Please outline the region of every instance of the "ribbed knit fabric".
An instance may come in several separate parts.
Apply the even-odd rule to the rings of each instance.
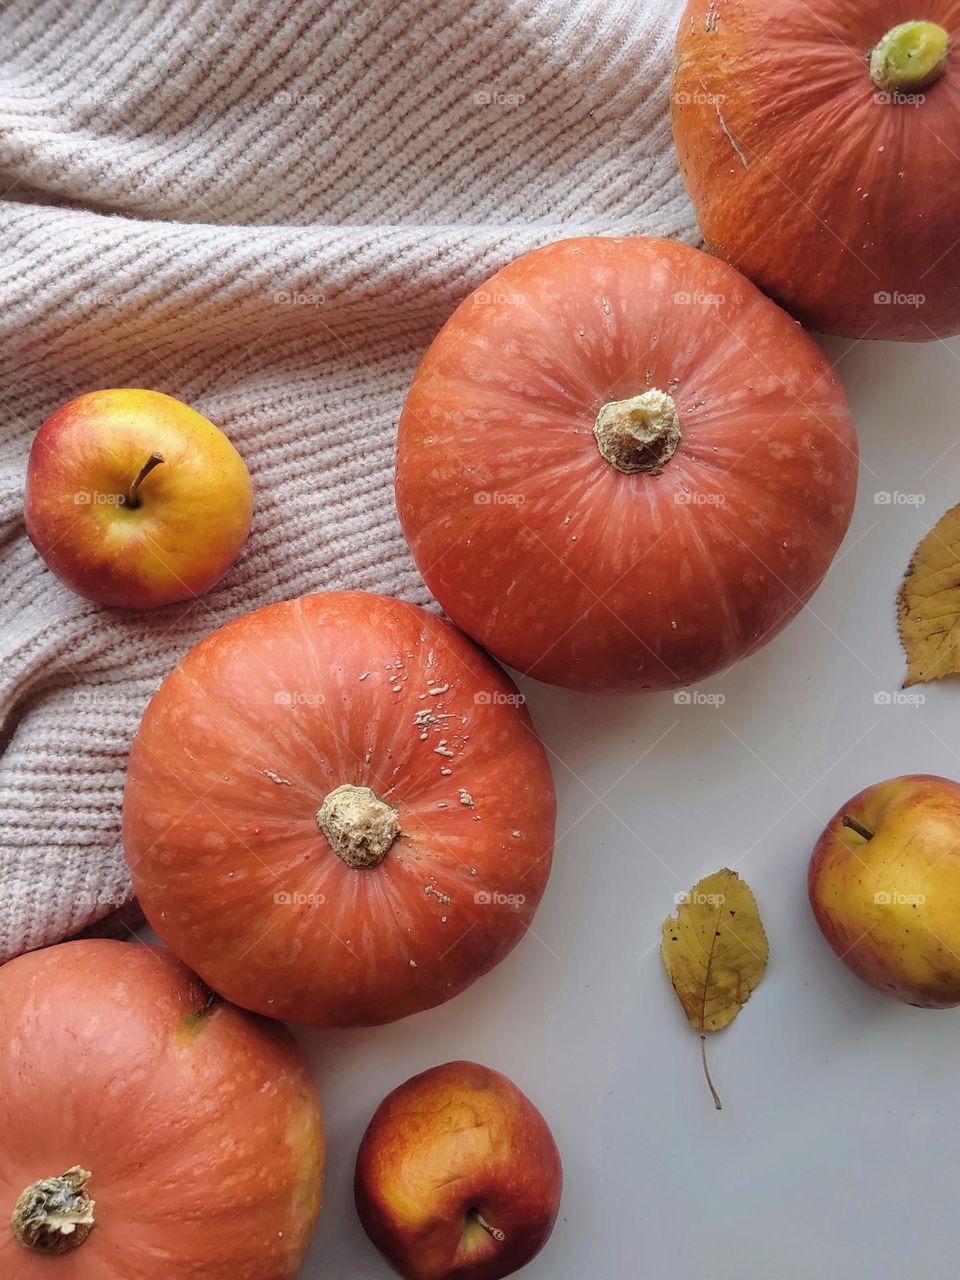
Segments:
[[[382,0],[11,0],[0,12],[0,738],[0,960],[77,932],[130,896],[118,827],[126,754],[143,708],[162,677],[189,647],[214,627],[261,604],[310,591],[350,586],[429,601],[400,535],[393,503],[393,435],[407,384],[420,354],[461,297],[510,258],[549,239],[590,232],[646,232],[695,239],[694,221],[676,171],[666,111],[672,40],[680,9],[675,0]],[[150,386],[186,400],[224,429],[246,458],[257,490],[253,533],[243,557],[218,587],[201,601],[142,614],[107,611],[70,595],[44,567],[25,537],[22,520],[23,479],[32,436],[55,406],[84,391],[107,386]]]

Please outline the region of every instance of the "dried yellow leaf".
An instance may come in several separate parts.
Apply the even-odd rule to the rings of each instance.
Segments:
[[[699,881],[691,891],[678,899],[677,915],[665,919],[660,956],[689,1022],[700,1035],[704,1071],[717,1109],[722,1108],[706,1064],[705,1045],[706,1033],[722,1029],[734,1019],[764,975],[768,957],[768,944],[752,890],[734,871],[725,868]]]
[[[907,657],[908,667],[904,687],[926,682],[960,671],[960,503],[947,511],[920,542],[907,569],[898,597],[898,622],[901,641]]]

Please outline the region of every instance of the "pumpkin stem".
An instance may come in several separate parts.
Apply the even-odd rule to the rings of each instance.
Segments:
[[[165,461],[164,456],[158,452],[153,452],[144,463],[129,487],[122,504],[130,508],[138,508],[141,504],[139,489],[145,478],[159,465]]]
[[[871,79],[880,90],[889,93],[913,94],[931,85],[941,78],[946,71],[949,40],[948,32],[938,24],[926,21],[911,21],[894,27],[880,40],[869,55],[869,68]]]
[[[316,816],[317,823],[336,854],[349,866],[355,869],[372,869],[383,860],[399,833],[399,822],[396,811],[382,800],[368,787],[345,784],[336,788],[328,794]]]
[[[610,402],[601,407],[593,430],[601,457],[618,470],[627,474],[641,472],[658,476],[673,455],[681,439],[679,418],[674,400],[666,393],[654,388],[630,399]]]
[[[39,1180],[24,1190],[18,1198],[11,1219],[11,1226],[15,1239],[25,1248],[47,1254],[63,1254],[82,1245],[93,1228],[95,1203],[86,1192],[86,1184],[92,1174],[75,1165],[62,1175]]]

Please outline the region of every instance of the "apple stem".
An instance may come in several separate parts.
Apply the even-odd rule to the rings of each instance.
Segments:
[[[701,1044],[701,1057],[705,1077],[713,1099],[716,1110],[722,1110],[722,1106],[721,1101],[711,1077],[707,1061],[706,1052],[706,1036],[701,1034],[700,1038]]]
[[[845,814],[841,821],[842,825],[854,831],[866,841],[871,841],[875,833],[871,831],[855,819]]]
[[[475,1212],[474,1217],[476,1221],[492,1238],[498,1242],[503,1242],[506,1237],[503,1231],[490,1225],[479,1212]]]
[[[130,486],[124,500],[124,505],[131,508],[136,508],[140,506],[139,489],[145,478],[159,465],[165,461],[164,456],[158,452],[153,452],[140,469]]]

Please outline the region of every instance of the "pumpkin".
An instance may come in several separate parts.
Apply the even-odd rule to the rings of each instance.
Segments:
[[[448,1000],[497,963],[521,939],[539,902],[551,864],[556,799],[544,750],[511,680],[453,627],[414,605],[363,592],[332,592],[267,606],[232,622],[201,641],[168,677],[146,711],[131,753],[124,803],[124,843],[135,887],[148,919],[163,940],[223,996],[258,1012],[318,1026],[370,1025],[390,1021]]]
[[[293,1280],[304,1258],[320,1206],[324,1148],[319,1102],[305,1060],[287,1029],[218,1001],[172,954],[153,947],[107,940],[74,941],[19,957],[0,968],[0,1016],[4,1030],[4,1051],[0,1061],[0,1213],[7,1225],[0,1235],[0,1275],[13,1280]]]
[[[955,46],[960,33],[960,2],[933,0],[917,8],[916,0],[825,0],[817,5],[780,0],[689,0],[679,29],[671,103],[674,134],[682,170],[707,244],[812,328],[849,337],[925,340],[960,332],[960,248],[956,228],[960,142],[960,73]]]
[[[400,421],[396,494],[404,532],[427,583],[450,617],[502,661],[546,681],[588,691],[658,690],[695,682],[738,660],[776,633],[803,605],[824,575],[850,521],[855,495],[858,448],[845,397],[824,353],[789,318],[732,268],[687,246],[656,239],[596,237],[557,242],[517,259],[464,301],[434,340],[415,374]]]

